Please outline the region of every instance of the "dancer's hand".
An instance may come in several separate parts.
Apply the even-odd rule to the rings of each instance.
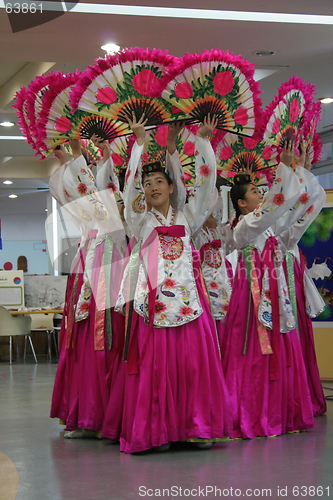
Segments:
[[[208,134],[213,132],[213,131],[216,127],[218,123],[218,117],[215,115],[211,115],[209,112],[208,115],[204,118],[203,125],[198,129],[197,134],[200,137],[205,138]]]
[[[69,159],[68,153],[63,145],[58,145],[53,151],[55,156],[57,157],[61,165],[65,164]]]
[[[146,137],[146,133],[145,126],[147,124],[148,118],[145,118],[145,114],[143,113],[138,122],[137,120],[134,112],[132,112],[132,119],[128,118],[128,122],[131,129],[135,136],[136,136],[138,145],[142,145],[144,142]]]
[[[286,140],[284,143],[283,147],[283,151],[280,156],[280,161],[286,165],[287,166],[291,166],[292,162],[294,158],[294,142],[291,140]]]

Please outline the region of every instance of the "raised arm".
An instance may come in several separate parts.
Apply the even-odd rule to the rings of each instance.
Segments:
[[[198,130],[195,141],[197,153],[195,164],[195,185],[190,198],[183,211],[191,230],[193,235],[203,224],[207,218],[210,205],[213,196],[216,191],[216,164],[215,155],[212,147],[207,135],[216,128],[217,118],[208,116],[204,120],[202,127]]]
[[[255,239],[267,229],[279,220],[297,201],[300,195],[300,185],[298,177],[290,166],[293,158],[293,153],[292,146],[285,144],[284,152],[281,156],[281,162],[276,170],[274,183],[271,188],[265,195],[264,199],[253,212],[246,214],[238,223],[233,232],[233,237],[237,248],[242,248]],[[284,230],[291,224],[285,219],[285,225]]]
[[[176,139],[178,135],[184,127],[184,123],[182,122],[169,123],[167,152],[166,159],[166,170],[173,183],[174,189],[173,193],[170,196],[171,203],[176,211],[180,210],[184,207],[186,200],[186,190],[184,180],[183,170],[176,147]]]
[[[139,238],[140,230],[147,212],[147,207],[140,176],[141,176],[141,156],[144,151],[144,145],[146,137],[145,125],[147,121],[143,114],[139,121],[137,121],[133,113],[133,119],[129,120],[129,124],[136,137],[136,141],[133,146],[130,157],[125,178],[125,186],[122,195],[124,203],[124,217],[127,224],[135,237]]]

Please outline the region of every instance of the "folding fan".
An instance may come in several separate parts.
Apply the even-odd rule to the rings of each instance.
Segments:
[[[28,92],[25,87],[21,87],[14,97],[14,102],[13,107],[17,110],[16,115],[19,120],[18,123],[23,136],[26,138],[26,142],[36,151],[39,152],[39,148],[37,146],[35,136],[32,132],[31,119],[31,114],[29,114],[27,100],[28,96]]]
[[[185,54],[181,61],[165,71],[166,75],[160,82],[159,90],[162,98],[169,102],[169,107],[183,112],[187,116],[198,122],[202,122],[205,116],[209,113],[218,117],[218,129],[248,136],[252,136],[260,127],[260,111],[259,86],[254,80],[254,66],[242,58],[230,53],[214,49],[200,54]]]
[[[308,154],[310,155],[311,165],[319,161],[322,153],[322,145],[319,134],[316,132],[317,125],[320,119],[321,109],[321,105],[320,101],[315,101],[312,105],[310,110],[304,118],[304,125],[301,130],[300,135],[305,140]]]
[[[292,76],[288,81],[280,86],[277,97],[267,106],[263,123],[263,128],[264,132],[263,136],[264,140],[275,146],[280,154],[285,140],[292,140],[297,143],[300,135],[300,131],[303,124],[304,119],[310,108],[312,103],[314,91],[314,86],[308,83],[305,83],[302,79]]]
[[[31,81],[27,88],[27,111],[29,115],[30,127],[30,131],[35,139],[36,144],[39,144],[40,141],[39,136],[38,124],[40,117],[40,113],[42,109],[43,99],[45,94],[49,88],[50,84],[57,78],[62,78],[63,72],[52,72],[45,75],[40,76]]]
[[[87,112],[78,110],[74,113],[70,113],[69,102],[69,96],[71,88],[77,81],[81,74],[80,70],[73,73],[63,74],[54,78],[44,96],[38,126],[40,141],[39,145],[47,154],[51,154],[55,146],[70,139],[79,139],[77,138],[89,139],[94,133],[105,139],[109,140],[117,136],[119,129],[123,128],[128,132],[128,127],[123,124],[118,125],[105,118],[98,116],[94,116]]]
[[[118,174],[121,170],[125,170],[127,168],[131,152],[131,150],[136,139],[134,135],[132,134],[125,136],[119,136],[110,142],[111,156],[114,166]]]
[[[71,95],[71,104],[73,112],[78,109],[106,117],[113,120],[128,123],[128,118],[132,118],[133,111],[138,121],[143,113],[148,120],[147,125],[153,125],[160,124],[168,120],[169,116],[164,107],[163,98],[152,98],[152,89],[156,87],[162,77],[164,69],[174,63],[175,57],[156,49],[151,50],[138,48],[129,48],[102,59],[97,59],[93,65],[86,68],[81,78],[73,88]]]
[[[235,134],[225,133],[220,139],[216,148],[217,169],[219,174],[224,178],[232,182],[232,178],[239,172],[245,172],[251,175],[253,183],[258,185],[265,184],[270,184],[273,179],[274,172],[278,164],[277,157],[277,151],[272,148],[268,143],[251,138],[235,136]]]

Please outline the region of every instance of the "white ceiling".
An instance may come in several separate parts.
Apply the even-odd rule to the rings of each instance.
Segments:
[[[25,86],[37,75],[49,70],[72,71],[77,68],[83,69],[105,53],[99,47],[107,42],[114,42],[123,47],[132,46],[166,49],[176,56],[182,56],[186,52],[198,52],[215,47],[236,53],[256,64],[258,69],[275,70],[261,81],[263,105],[267,105],[276,93],[278,86],[292,75],[296,75],[315,84],[318,97],[333,96],[333,25],[300,24],[192,19],[162,18],[97,14],[84,14],[69,12],[51,21],[36,27],[13,33],[4,8],[0,8],[0,121],[9,120],[16,122],[15,110],[11,108],[13,96],[20,86]],[[45,198],[45,193],[37,189],[46,185],[47,179],[57,165],[53,157],[43,161],[34,158],[32,149],[23,141],[9,139],[11,135],[20,136],[19,128],[15,126],[10,129],[0,128],[0,136],[9,136],[8,140],[0,140],[0,212],[10,191],[22,195],[22,187],[35,191],[31,195],[35,200]],[[142,0],[136,2],[117,0],[118,5],[139,5],[164,7],[261,12],[271,12],[333,16],[333,0],[296,0],[292,2],[285,0],[238,0],[237,5],[229,0],[191,0]],[[333,103],[324,107],[320,128],[323,132],[333,126]],[[276,53],[270,57],[258,57],[252,53],[261,50],[271,50]],[[11,207],[18,206],[30,195],[23,195],[14,200],[7,200]],[[15,183],[4,190],[2,182],[7,177]],[[91,4],[106,4],[110,4],[102,0],[89,0]]]

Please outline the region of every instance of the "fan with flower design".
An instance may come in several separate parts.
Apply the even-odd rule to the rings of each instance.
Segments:
[[[169,104],[169,110],[174,109],[181,111],[189,118],[198,122],[202,122],[205,116],[209,113],[218,117],[218,129],[248,136],[253,136],[260,126],[261,108],[261,102],[259,98],[259,86],[253,77],[254,73],[254,66],[239,56],[216,49],[198,54],[185,54],[182,60],[165,71],[166,75],[160,82],[159,93]]]
[[[278,96],[267,106],[263,123],[263,138],[278,150],[281,154],[283,145],[286,140],[293,140],[296,144],[300,136],[300,131],[304,121],[304,118],[308,112],[312,103],[314,91],[314,86],[293,75],[288,81],[279,87]]]
[[[17,109],[16,115],[19,120],[18,124],[23,135],[26,139],[26,141],[35,151],[39,153],[39,149],[36,142],[35,134],[32,133],[31,114],[29,114],[28,107],[27,99],[29,94],[25,87],[21,87],[19,91],[15,94],[13,107]]]
[[[216,148],[217,169],[220,176],[232,182],[232,178],[238,173],[242,172],[251,174],[252,182],[257,185],[269,184],[273,181],[274,173],[278,163],[277,158],[277,151],[272,148],[268,143],[251,138],[237,136],[234,134],[226,133],[221,135]]]
[[[113,120],[127,124],[134,114],[138,121],[144,113],[147,120],[147,125],[155,125],[160,124],[168,120],[168,114],[165,109],[163,99],[152,97],[152,90],[158,83],[162,77],[164,69],[174,63],[175,57],[156,49],[128,48],[102,59],[97,59],[93,65],[87,67],[82,76],[73,89],[71,95],[71,104],[73,112],[78,109],[106,117]]]
[[[81,74],[80,70],[73,73],[65,74],[54,78],[44,96],[38,125],[40,141],[39,145],[47,154],[51,154],[55,146],[68,140],[81,138],[89,140],[94,133],[105,139],[109,140],[117,136],[121,126],[105,118],[98,116],[94,116],[87,112],[78,110],[74,113],[70,113],[69,100],[69,96],[71,88],[77,81]],[[128,130],[124,124],[122,128]]]
[[[119,136],[114,139],[110,142],[111,156],[114,166],[118,174],[122,171],[126,170],[127,168],[131,152],[131,150],[136,139],[134,135],[130,135],[124,136]]]
[[[41,140],[38,125],[43,104],[43,100],[45,95],[53,81],[58,78],[63,78],[63,72],[59,71],[57,72],[53,72],[37,77],[31,81],[27,88],[27,113],[29,114],[30,128],[30,133],[35,139],[35,143],[37,146],[37,154],[43,155],[44,151],[40,149]]]
[[[321,109],[321,105],[320,101],[315,101],[317,102],[313,102],[310,110],[307,114],[304,119],[304,125],[300,133],[301,137],[305,140],[307,151],[310,157],[311,165],[319,161],[322,153],[322,145],[319,134],[316,132],[317,125],[320,119]]]

